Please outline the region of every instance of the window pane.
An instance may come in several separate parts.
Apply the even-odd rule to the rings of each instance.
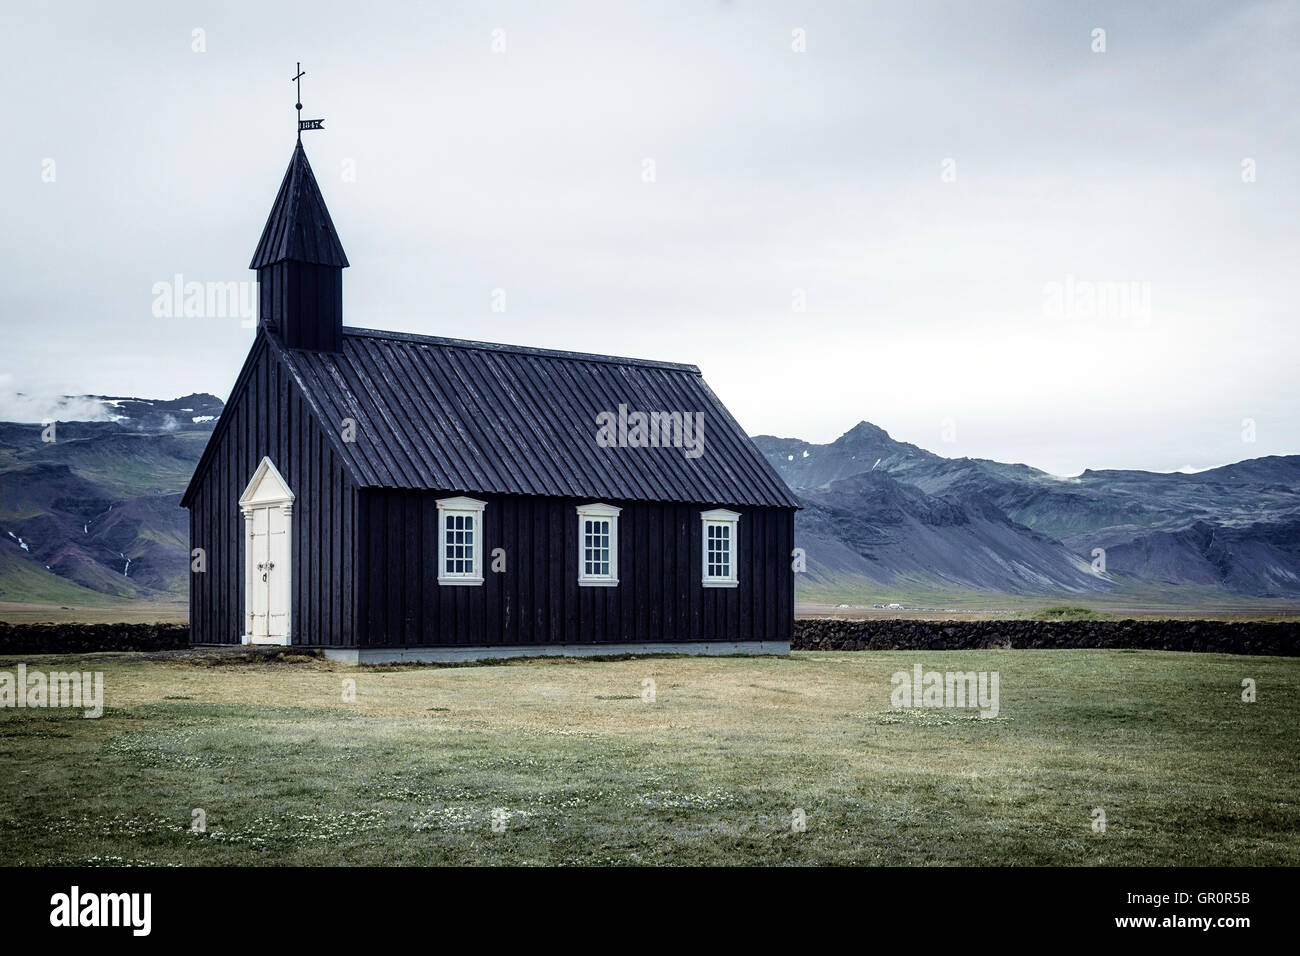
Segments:
[[[731,524],[710,523],[705,526],[706,531],[705,548],[705,576],[709,578],[731,580],[731,561],[732,557],[731,548]]]
[[[475,572],[475,530],[476,514],[449,513],[444,516],[442,549],[443,553],[443,574],[449,576],[473,576]]]
[[[581,556],[582,577],[612,577],[612,562],[611,547],[613,523],[612,519],[582,516],[580,520]]]

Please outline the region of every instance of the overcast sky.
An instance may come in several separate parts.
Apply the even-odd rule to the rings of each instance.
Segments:
[[[1297,316],[1300,2],[712,3],[169,3],[6,3],[0,13],[1,136],[0,418],[35,417],[49,396],[72,392],[168,398],[199,390],[226,397],[253,335],[237,318],[154,316],[156,282],[241,282],[294,144],[294,61],[303,61],[303,117],[325,119],[325,131],[304,133],[306,148],[352,266],[345,274],[345,321],[351,325],[696,363],[748,432],[830,441],[862,418],[940,454],[1026,462],[1062,475],[1104,466],[1169,470],[1300,451]]]

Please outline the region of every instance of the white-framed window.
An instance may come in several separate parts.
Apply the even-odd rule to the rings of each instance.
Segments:
[[[737,560],[737,537],[740,514],[725,508],[701,512],[702,526],[702,583],[704,587],[738,587]]]
[[[618,519],[621,509],[607,504],[595,503],[577,506],[578,534],[578,582],[580,586],[618,586]]]
[[[439,518],[439,543],[438,580],[440,585],[481,585],[483,581],[482,563],[483,547],[483,516],[488,503],[465,497],[455,497],[436,501]]]

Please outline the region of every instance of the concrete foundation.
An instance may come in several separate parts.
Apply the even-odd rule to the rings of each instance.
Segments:
[[[571,644],[462,647],[438,646],[395,648],[322,648],[326,659],[355,664],[422,663],[439,663],[535,656],[589,657],[632,654],[751,655],[789,655],[791,643],[778,641],[747,641],[743,642],[698,642],[635,644]]]

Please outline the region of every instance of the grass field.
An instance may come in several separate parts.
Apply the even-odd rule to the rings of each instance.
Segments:
[[[13,624],[54,623],[171,623],[188,624],[188,602],[180,601],[136,602],[114,603],[107,601],[101,604],[80,604],[57,606],[32,602],[0,601],[0,621]]]
[[[1094,613],[1098,618],[1258,620],[1300,621],[1300,601],[1284,598],[1266,598],[1230,593],[1221,589],[1188,585],[1151,584],[1132,580],[1117,582],[1114,592],[1059,594],[1010,594],[904,581],[888,585],[874,584],[858,577],[843,575],[816,583],[801,578],[796,583],[796,616],[859,619],[890,618],[970,620],[1040,618],[1043,613],[1066,602]],[[876,608],[872,605],[902,604],[902,609]]]
[[[102,719],[84,719],[79,711],[0,709],[0,864],[285,864],[1300,864],[1300,660],[1128,651],[975,651],[961,652],[797,653],[786,659],[662,657],[603,661],[543,659],[484,666],[359,669],[303,658],[267,663],[222,663],[137,653],[24,659],[29,669],[103,671],[106,709]],[[890,676],[917,663],[934,670],[998,671],[1001,714],[985,721],[964,710],[892,710]],[[1257,680],[1258,702],[1242,703],[1241,682]],[[195,808],[206,814],[206,834],[190,832]],[[791,827],[795,807],[806,812],[806,832]],[[1094,808],[1105,812],[1106,832],[1093,832]],[[655,702],[642,700],[644,679],[655,680]],[[356,681],[355,703],[342,699],[346,678]]]
[[[1293,604],[1206,608],[1202,607],[1165,608],[1084,604],[1061,605],[1058,598],[1053,604],[1045,601],[1038,604],[979,609],[971,607],[906,607],[902,609],[879,609],[862,605],[835,605],[795,602],[795,619],[830,619],[860,621],[894,621],[898,620],[937,621],[1093,620],[1104,621],[1134,620],[1300,622],[1300,607]]]

